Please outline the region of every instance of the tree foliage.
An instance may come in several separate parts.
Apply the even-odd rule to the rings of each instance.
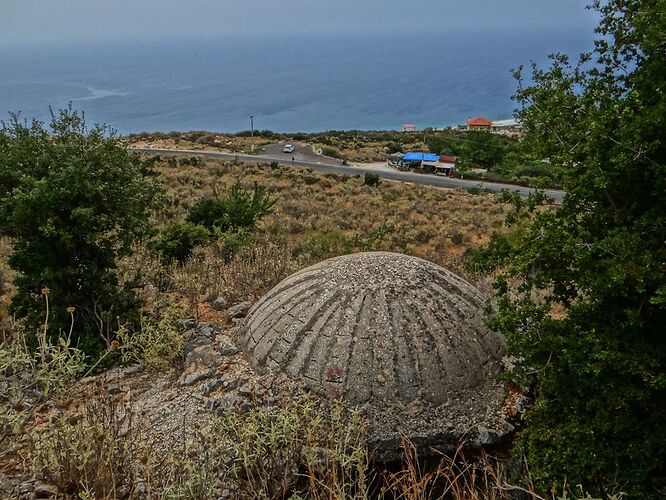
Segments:
[[[44,294],[50,294],[49,331],[69,330],[71,317],[67,307],[75,307],[75,340],[89,354],[102,347],[102,339],[110,343],[117,316],[131,312],[136,300],[130,290],[119,290],[114,272],[118,258],[129,253],[132,245],[150,230],[149,213],[156,200],[157,186],[150,177],[150,162],[143,162],[138,155],[128,150],[114,133],[104,126],[86,127],[84,117],[70,107],[53,116],[48,129],[39,121],[25,122],[15,115],[0,130],[0,233],[13,239],[13,249],[8,262],[19,273],[16,279],[17,291],[12,302],[12,311],[27,318],[27,323],[35,332],[44,319]]]
[[[529,223],[519,243],[508,244],[507,270],[497,282],[499,310],[491,325],[505,334],[514,353],[522,357],[521,374],[536,376],[535,400],[522,441],[532,473],[544,486],[563,482],[586,485],[592,491],[619,489],[641,498],[664,495],[664,462],[666,458],[666,209],[666,2],[662,0],[612,0],[593,5],[602,15],[594,51],[573,64],[566,55],[552,55],[552,65],[546,69],[532,68],[531,83],[517,91],[521,118],[532,147],[562,169],[566,196],[561,205],[545,211],[515,198],[514,220],[526,217]]]

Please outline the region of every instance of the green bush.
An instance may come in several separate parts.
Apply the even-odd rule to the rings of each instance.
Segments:
[[[188,213],[187,220],[191,223],[205,227],[210,231],[218,230],[224,232],[241,228],[254,229],[258,221],[266,215],[272,212],[276,201],[271,199],[264,186],[254,183],[254,188],[252,192],[243,189],[240,182],[236,182],[225,196],[221,197],[216,196],[205,197],[193,204]]]
[[[380,184],[381,180],[380,176],[376,174],[368,172],[366,172],[364,178],[364,184],[368,186],[377,186]]]
[[[209,233],[206,228],[189,222],[171,221],[162,229],[157,237],[151,241],[150,247],[159,252],[167,263],[175,259],[181,263],[191,256],[193,249],[197,246],[205,244],[209,238]]]
[[[497,281],[497,313],[490,324],[504,335],[518,361],[515,376],[521,381],[533,379],[536,399],[520,441],[535,482],[544,490],[561,487],[563,481],[582,485],[593,494],[622,490],[631,498],[663,498],[666,488],[666,276],[664,264],[666,260],[666,169],[666,95],[663,91],[666,73],[663,37],[666,27],[663,2],[615,0],[594,5],[601,13],[594,53],[583,55],[577,63],[558,53],[546,69],[533,68],[528,84],[521,85],[516,97],[524,108],[518,113],[527,133],[525,140],[560,170],[566,194],[560,205],[537,209],[532,200],[513,199],[512,221],[525,221],[527,226],[519,242],[510,245],[506,271]]]
[[[133,332],[126,328],[121,328],[118,334],[120,345],[121,358],[123,362],[136,362],[142,364],[147,370],[166,371],[173,368],[179,368],[183,361],[183,349],[184,341],[182,329],[182,320],[187,314],[183,308],[172,306],[169,307],[157,317],[148,317],[143,320],[139,330]]]
[[[34,411],[38,407],[37,403],[60,396],[69,387],[84,370],[84,353],[71,345],[71,339],[67,336],[61,336],[53,341],[47,338],[43,329],[39,332],[37,349],[33,350],[28,347],[26,340],[27,335],[24,325],[15,325],[11,331],[3,332],[4,338],[0,345],[0,449],[2,449],[4,439],[15,433],[19,433]],[[70,318],[74,322],[74,311],[70,310]],[[48,296],[44,296],[44,300],[48,301]]]
[[[18,273],[15,282],[17,289],[11,304],[11,311],[26,319],[28,331],[37,332],[43,317],[42,288],[50,291],[49,334],[54,338],[69,328],[70,318],[66,308],[75,306],[78,316],[71,340],[90,355],[110,346],[117,317],[131,317],[137,310],[138,303],[131,289],[118,287],[115,271],[118,259],[130,253],[134,244],[151,231],[148,215],[159,199],[157,185],[151,177],[150,160],[144,161],[108,128],[99,125],[88,130],[83,117],[70,107],[53,116],[48,130],[41,122],[26,123],[14,115],[0,129],[0,234],[13,238],[13,249],[8,262]]]
[[[206,442],[197,443],[169,465],[173,471],[166,493],[166,498],[209,498],[218,497],[213,493],[230,484],[235,485],[237,498],[367,498],[368,451],[365,442],[365,428],[360,411],[351,410],[339,402],[323,405],[305,397],[289,403],[283,407],[261,407],[244,414],[227,410],[215,423],[215,428]]]
[[[229,261],[242,250],[251,246],[254,241],[253,233],[246,229],[240,229],[224,232],[216,232],[216,241],[215,245],[219,254],[225,261]]]

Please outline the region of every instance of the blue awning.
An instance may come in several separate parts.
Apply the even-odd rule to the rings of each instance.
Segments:
[[[403,158],[404,161],[418,161],[435,162],[439,162],[439,155],[431,153],[415,152],[408,152]]]

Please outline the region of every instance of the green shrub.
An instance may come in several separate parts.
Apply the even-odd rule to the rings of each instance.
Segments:
[[[69,327],[68,306],[76,307],[78,317],[71,340],[91,355],[110,345],[117,316],[132,317],[139,305],[131,289],[118,287],[115,272],[118,259],[132,252],[133,244],[150,232],[149,214],[159,199],[157,184],[151,179],[150,160],[144,161],[110,130],[100,125],[88,130],[83,117],[70,107],[52,116],[49,130],[36,120],[28,124],[15,115],[0,128],[0,234],[13,238],[14,244],[8,263],[18,272],[15,282],[17,289],[11,304],[11,311],[26,319],[28,331],[37,332],[43,316],[40,289],[49,288],[51,304],[48,334],[55,338]]]
[[[271,199],[264,186],[254,183],[254,188],[252,192],[243,189],[240,182],[236,182],[225,196],[221,197],[215,196],[203,198],[190,207],[187,219],[191,223],[203,226],[212,232],[217,229],[223,232],[240,228],[253,229],[261,218],[273,211],[276,200]]]
[[[226,203],[224,199],[216,196],[206,196],[197,201],[190,207],[186,218],[188,222],[194,225],[205,228],[211,232],[216,228],[224,230],[228,229],[229,225]]]
[[[329,146],[324,145],[321,149],[322,151],[322,155],[334,158],[341,159],[342,157],[342,153],[337,148]]]
[[[143,318],[139,330],[133,332],[126,328],[121,328],[118,333],[119,347],[122,361],[126,363],[133,362],[139,363],[149,370],[162,371],[181,367],[183,359],[183,349],[184,341],[182,329],[182,319],[188,315],[182,307],[170,306],[157,317]]]
[[[304,175],[302,178],[303,182],[307,185],[313,185],[319,182],[319,181],[318,177],[309,175]]]
[[[536,484],[544,490],[560,487],[564,479],[595,494],[622,490],[631,498],[658,498],[666,493],[666,334],[666,223],[666,141],[666,95],[662,90],[666,73],[663,33],[666,29],[663,2],[619,0],[593,3],[601,15],[594,51],[575,61],[558,53],[546,69],[534,67],[526,85],[521,84],[516,96],[523,107],[518,113],[527,133],[524,139],[561,171],[566,194],[561,203],[543,209],[515,196],[512,218],[525,217],[528,226],[503,263],[509,264],[496,283],[497,313],[490,324],[504,335],[518,362],[515,374],[519,381],[534,376],[535,404],[526,417],[527,424],[520,441]]]
[[[335,229],[324,232],[315,234],[306,239],[304,243],[294,252],[298,255],[303,254],[318,259],[322,259],[343,254],[350,253],[353,249],[353,242],[346,236],[344,232],[338,229]]]
[[[377,174],[366,172],[364,178],[364,184],[368,186],[377,186],[380,184],[381,180],[380,176]]]
[[[82,351],[72,346],[69,336],[61,336],[55,340],[47,338],[43,328],[37,336],[38,344],[36,350],[30,349],[26,341],[27,334],[24,325],[16,324],[8,331],[3,331],[3,340],[0,344],[0,446],[6,437],[21,431],[25,422],[29,419],[38,402],[57,397],[68,388],[83,371],[85,357]],[[73,323],[75,312],[70,310],[70,315]],[[44,296],[44,300],[48,302],[48,296]]]
[[[249,247],[253,243],[254,239],[252,233],[246,229],[240,228],[240,229],[223,232],[216,230],[215,233],[215,246],[219,255],[227,262],[242,250]]]
[[[191,256],[193,249],[197,246],[205,244],[209,238],[209,233],[207,229],[201,226],[187,222],[171,221],[161,230],[157,238],[151,241],[150,247],[159,252],[167,263],[175,259],[181,263]]]

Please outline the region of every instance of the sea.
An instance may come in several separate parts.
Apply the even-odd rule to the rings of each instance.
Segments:
[[[592,47],[592,33],[565,27],[548,29],[524,27],[511,32],[418,30],[387,33],[338,33],[323,35],[265,36],[159,40],[122,40],[99,42],[2,43],[0,39],[0,119],[6,120],[11,112],[20,112],[23,118],[49,121],[49,108],[56,109],[69,105],[84,112],[88,123],[105,123],[123,134],[146,131],[201,130],[230,133],[250,129],[252,116],[255,130],[315,132],[334,129],[385,130],[401,129],[404,123],[413,123],[419,128],[456,126],[472,116],[485,116],[494,119],[510,118],[518,105],[511,98],[518,86],[511,73],[512,68],[533,63],[542,68],[548,64],[548,54],[559,52],[575,55]]]

